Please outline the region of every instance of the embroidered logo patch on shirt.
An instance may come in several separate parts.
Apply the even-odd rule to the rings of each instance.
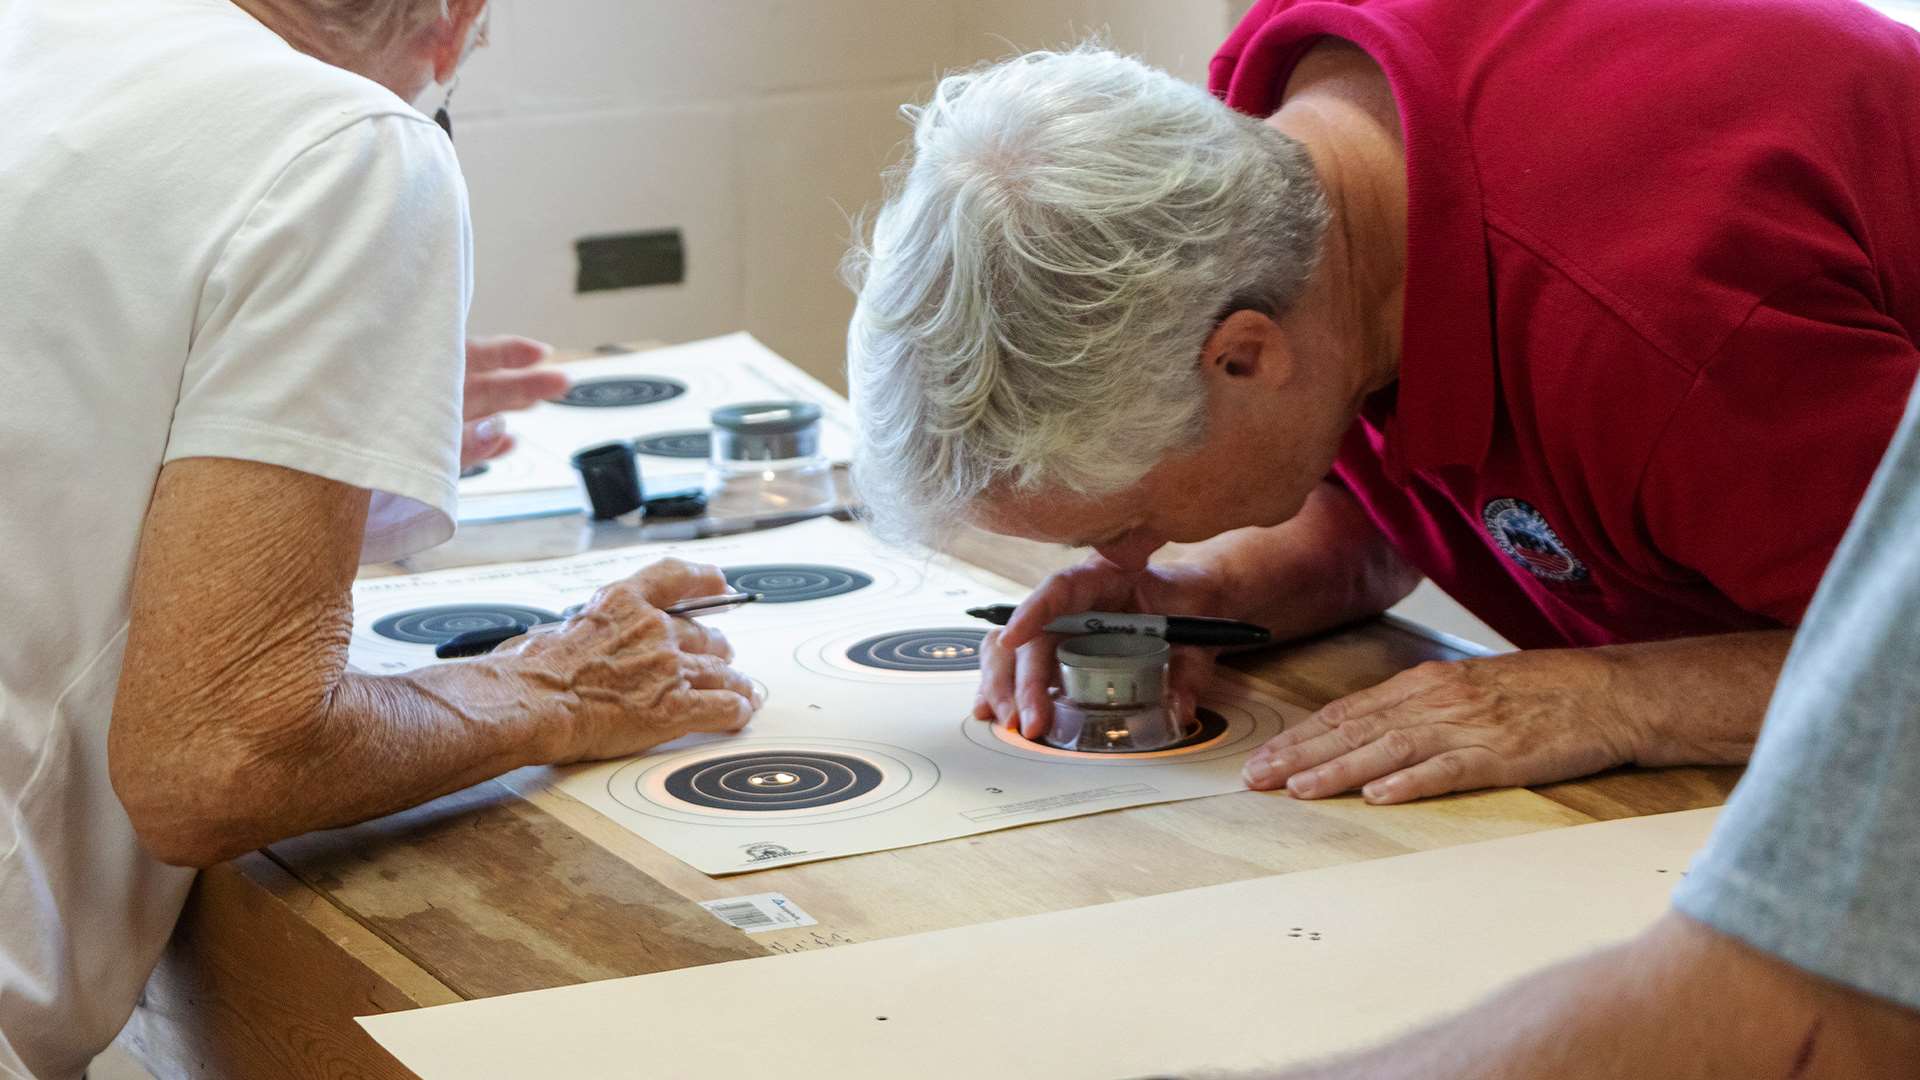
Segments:
[[[1483,510],[1483,521],[1492,540],[1515,563],[1542,580],[1564,583],[1584,580],[1589,570],[1571,552],[1539,511],[1525,501],[1512,498],[1490,500]]]

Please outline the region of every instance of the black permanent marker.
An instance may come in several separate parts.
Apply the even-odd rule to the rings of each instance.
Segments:
[[[1272,640],[1270,631],[1255,624],[1234,620],[1207,617],[1105,612],[1083,612],[1054,619],[1044,628],[1051,633],[1073,635],[1104,633],[1135,634],[1161,638],[1170,644],[1233,648],[1267,644]],[[1016,609],[1009,604],[968,609],[967,615],[1001,626],[1006,625]]]

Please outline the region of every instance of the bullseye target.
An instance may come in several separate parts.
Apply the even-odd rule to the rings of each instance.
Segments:
[[[828,806],[856,799],[880,786],[884,778],[880,769],[865,759],[840,754],[801,751],[761,752],[738,754],[684,766],[666,775],[664,786],[670,796],[689,805],[704,808],[765,812]]]
[[[875,583],[872,575],[843,567],[809,564],[762,564],[727,568],[724,572],[729,586],[736,591],[759,593],[763,604],[782,604],[806,602],[831,598],[862,590]]]
[[[891,629],[878,633],[870,620],[857,626],[845,626],[807,641],[795,649],[795,660],[810,671],[843,680],[897,684],[903,681],[967,682],[978,678],[986,631],[969,627],[932,626]]]
[[[655,434],[635,439],[633,445],[637,453],[647,456],[676,459],[708,459],[711,451],[711,436],[709,430],[702,429]]]
[[[372,627],[374,633],[391,640],[408,644],[438,646],[461,634],[481,630],[505,629],[514,626],[528,627],[560,621],[560,615],[541,609],[508,604],[483,603],[441,605],[398,612],[377,620]]]
[[[985,632],[977,629],[940,628],[890,633],[868,638],[856,643],[847,650],[847,659],[860,666],[882,671],[914,673],[978,671]]]
[[[350,640],[349,663],[359,670],[392,675],[441,662],[435,655],[435,647],[470,631],[542,626],[564,621],[552,592],[506,586],[473,586],[386,594],[378,581],[369,583],[355,596],[354,629]]]
[[[814,823],[860,817],[890,809],[922,796],[936,784],[940,772],[930,759],[900,748],[851,740],[817,739],[787,741],[732,739],[662,758],[635,760],[608,778],[609,795],[624,806],[647,815],[680,822],[748,827],[770,821]]]
[[[639,377],[614,376],[585,379],[575,382],[563,396],[555,400],[554,404],[582,408],[620,408],[658,404],[679,397],[687,392],[687,385],[676,380],[660,377]]]

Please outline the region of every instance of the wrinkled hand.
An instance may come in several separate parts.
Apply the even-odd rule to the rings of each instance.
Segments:
[[[558,763],[626,756],[693,732],[736,732],[745,726],[763,701],[751,680],[729,666],[733,650],[720,631],[686,618],[669,616],[660,609],[679,601],[728,591],[719,569],[667,558],[603,589],[565,623],[537,629],[507,642],[495,651],[531,683],[548,711],[559,702],[549,760]]]
[[[1537,784],[1590,774],[1632,761],[1644,738],[1632,720],[1619,712],[1609,689],[1610,661],[1592,650],[1549,650],[1417,666],[1371,688],[1331,703],[1307,720],[1252,752],[1243,772],[1250,787],[1263,790],[1284,786],[1297,798],[1322,798],[1360,788],[1368,803],[1389,804],[1475,788]]]
[[[1051,576],[1026,598],[1006,626],[989,633],[982,648],[982,677],[973,712],[975,718],[1013,724],[1017,718],[1023,736],[1037,740],[1049,729],[1052,718],[1051,688],[1057,683],[1056,652],[1059,636],[1043,632],[1046,624],[1058,617],[1090,610],[1149,612],[1158,614],[1221,615],[1221,588],[1217,579],[1201,568],[1176,564],[1152,566],[1140,572],[1125,571],[1097,555]],[[1182,720],[1196,714],[1198,696],[1211,679],[1218,650],[1194,647],[1173,648],[1167,686],[1167,706]]]
[[[535,368],[552,353],[547,345],[521,337],[501,336],[470,339],[467,344],[460,465],[463,470],[507,452],[515,443],[498,413],[523,409],[539,401],[555,398],[566,392],[570,382],[565,374],[552,368]]]

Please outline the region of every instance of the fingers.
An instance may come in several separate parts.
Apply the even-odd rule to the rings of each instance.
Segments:
[[[684,652],[716,657],[724,662],[730,662],[734,655],[733,648],[722,631],[691,619],[682,617],[673,619],[676,642]]]
[[[1191,647],[1176,647],[1172,651],[1168,672],[1168,703],[1177,718],[1183,721],[1196,715],[1198,707],[1198,698],[1211,682],[1216,664],[1216,650]]]
[[[1367,719],[1357,719],[1338,726],[1327,727],[1320,734],[1283,746],[1275,747],[1278,737],[1252,754],[1243,770],[1251,786],[1265,791],[1285,784],[1297,797],[1318,797],[1339,792],[1313,788],[1314,794],[1310,796],[1293,782],[1306,783],[1304,774],[1368,745],[1388,732]],[[1397,768],[1411,761],[1394,764],[1389,768]]]
[[[1285,782],[1290,793],[1299,798],[1311,799],[1339,795],[1397,771],[1417,765],[1455,748],[1447,728],[1431,725],[1390,729],[1357,748],[1334,757],[1322,764],[1291,771]],[[1273,762],[1275,772],[1289,772],[1286,756],[1317,752],[1323,742],[1340,738],[1337,734],[1331,733],[1322,739],[1285,752]]]
[[[495,335],[469,338],[466,349],[467,369],[469,373],[493,371],[528,367],[541,362],[552,353],[551,347],[535,340],[513,335]]]
[[[1276,750],[1316,739],[1347,722],[1357,720],[1404,703],[1425,689],[1431,676],[1425,664],[1398,674],[1381,683],[1329,703],[1307,720],[1283,731],[1254,754],[1270,749]]]
[[[496,416],[490,416],[483,419],[466,423],[462,427],[460,454],[460,468],[464,471],[479,463],[500,456],[512,448],[515,441],[502,420]]]
[[[1482,747],[1465,747],[1444,752],[1367,785],[1362,790],[1363,797],[1370,803],[1381,805],[1395,804],[1450,793],[1500,785],[1498,755]]]
[[[682,600],[725,593],[728,587],[723,573],[716,567],[668,557],[646,567],[619,584],[631,584],[645,602],[657,608],[664,608]]]
[[[1034,741],[1041,738],[1050,727],[1052,718],[1052,703],[1050,691],[1056,672],[1058,637],[1049,634],[1040,636],[1017,649],[1015,655],[1014,697],[1018,712],[1020,729],[1024,737]]]
[[[1063,615],[1122,605],[1130,590],[1126,575],[1103,560],[1093,560],[1054,574],[1020,604],[1003,630],[1008,647],[1020,647],[1041,635],[1050,621]]]
[[[1310,741],[1327,733],[1332,728],[1323,721],[1314,716],[1289,727],[1252,752],[1249,761],[1274,757],[1286,748]]]
[[[974,714],[978,719],[1007,723],[1018,714],[1014,693],[1016,669],[1015,652],[1004,643],[1004,629],[997,628],[988,632],[982,644],[981,680],[977,694]]]
[[[541,368],[532,370],[471,373],[466,378],[462,403],[463,418],[471,420],[502,412],[524,409],[538,402],[558,397],[567,391],[570,381],[565,373],[553,368]]]
[[[692,689],[675,696],[676,708],[688,731],[716,733],[733,733],[747,727],[758,706],[751,696],[744,696],[731,689]]]
[[[682,657],[683,676],[693,690],[725,690],[736,694],[758,707],[759,690],[749,678],[729,665],[719,657],[707,654],[688,654]]]

